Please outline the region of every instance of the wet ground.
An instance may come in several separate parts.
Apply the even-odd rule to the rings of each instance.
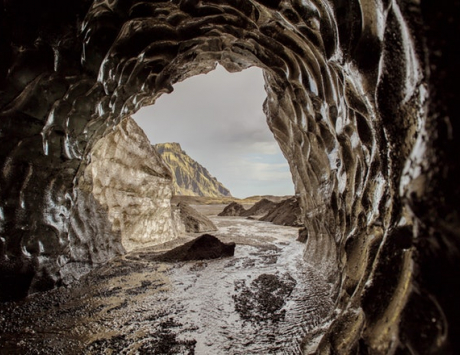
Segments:
[[[313,268],[306,265],[302,259],[303,244],[296,242],[297,229],[238,217],[214,217],[216,207],[203,206],[198,208],[210,217],[220,230],[214,234],[224,242],[233,242],[237,244],[234,257],[213,260],[172,263],[151,262],[152,254],[178,243],[129,253],[96,270],[71,286],[32,296],[19,304],[11,303],[0,306],[0,354],[254,354],[301,354],[301,341],[309,334],[311,339],[320,337],[318,328],[331,312],[330,288]],[[182,242],[195,236],[187,236]]]

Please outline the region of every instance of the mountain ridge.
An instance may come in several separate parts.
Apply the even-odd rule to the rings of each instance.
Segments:
[[[163,143],[154,145],[154,147],[161,157],[166,165],[170,168],[173,176],[175,193],[176,195],[213,197],[232,196],[229,190],[220,182],[210,174],[208,170],[188,155],[182,148],[179,143],[171,142],[173,143]]]

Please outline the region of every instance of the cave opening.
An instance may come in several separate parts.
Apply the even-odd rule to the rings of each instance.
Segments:
[[[238,73],[229,73],[219,64],[215,70],[205,75],[196,76],[174,85],[174,91],[170,94],[161,96],[152,106],[144,107],[132,116],[137,123],[144,131],[152,144],[171,143],[175,142],[181,144],[177,151],[173,150],[169,153],[175,155],[174,162],[179,159],[181,150],[206,169],[235,197],[243,198],[259,195],[286,196],[295,194],[288,164],[267,125],[265,115],[262,109],[266,96],[262,70],[253,67]],[[210,186],[210,190],[206,192],[206,186],[197,186],[195,191],[186,188],[185,184],[192,185],[188,175],[183,176],[179,175],[182,185],[178,192],[182,195],[199,195],[211,197],[217,197],[220,193]],[[177,165],[171,162],[176,167],[187,169],[187,165]],[[221,196],[229,194],[226,190]]]

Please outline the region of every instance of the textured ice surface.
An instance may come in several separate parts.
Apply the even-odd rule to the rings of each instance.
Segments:
[[[218,0],[152,2],[131,0],[33,1],[4,1],[0,8],[0,91],[0,265],[1,299],[11,299],[66,283],[123,252],[122,236],[108,210],[92,193],[79,187],[91,158],[91,150],[128,115],[171,90],[174,83],[213,69],[218,61],[231,72],[258,65],[264,72],[267,96],[264,106],[267,122],[288,161],[309,236],[302,256],[334,285],[333,300],[337,310],[319,347],[325,353],[369,352],[374,354],[398,352],[449,352],[449,342],[457,344],[460,316],[458,307],[460,230],[457,144],[458,120],[455,77],[448,70],[458,71],[458,43],[454,43],[452,33],[458,33],[458,0],[433,4],[429,1],[253,0]],[[411,218],[406,217],[404,209],[410,210]]]

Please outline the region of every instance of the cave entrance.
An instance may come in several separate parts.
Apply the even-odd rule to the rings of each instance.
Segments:
[[[168,280],[173,286],[164,302],[173,311],[178,303],[186,310],[176,310],[174,318],[180,320],[178,338],[190,332],[197,341],[195,349],[198,353],[226,353],[230,347],[238,352],[265,353],[288,351],[296,354],[304,337],[328,316],[332,308],[331,287],[313,267],[305,266],[302,243],[297,241],[300,223],[284,225],[295,221],[271,223],[260,221],[279,201],[289,201],[282,207],[286,218],[291,213],[300,217],[300,209],[292,209],[294,189],[289,167],[267,124],[262,107],[267,95],[264,89],[264,81],[261,68],[252,68],[231,74],[219,65],[215,70],[205,75],[194,76],[175,85],[173,94],[159,96],[154,105],[142,108],[133,117],[146,134],[152,144],[176,142],[182,144],[178,151],[173,147],[164,147],[175,161],[183,159],[179,154],[184,150],[229,189],[235,198],[249,198],[239,201],[246,212],[262,198],[254,195],[269,195],[271,206],[264,205],[253,215],[246,213],[217,216],[231,200],[231,196],[209,196],[209,200],[185,199],[195,210],[214,224],[215,229],[178,231],[178,238],[155,246],[152,250],[171,249],[206,232],[214,235],[224,243],[236,242],[235,255],[231,258],[221,258],[201,261],[174,259],[174,266],[160,266],[168,268]],[[128,267],[141,263],[143,271],[129,278],[140,280],[143,294],[155,300],[157,295],[150,286],[157,283],[151,264],[144,264],[151,256],[151,249],[134,249],[125,257],[134,263]],[[123,281],[119,286],[125,292],[141,293],[141,287],[128,285]],[[199,336],[193,331],[189,331],[181,324],[195,324],[204,335]],[[150,316],[155,318],[159,302],[152,302],[148,307]],[[196,167],[188,165],[177,167],[187,171]],[[201,223],[200,217],[192,215],[187,218]],[[182,200],[173,198],[172,205]],[[180,252],[170,257],[180,257]],[[203,222],[203,228],[210,227]]]
[[[238,73],[229,73],[219,64],[216,69],[205,75],[198,75],[176,84],[173,94],[160,96],[154,105],[141,108],[133,117],[147,135],[152,144],[177,142],[182,146],[176,148],[167,147],[163,157],[170,154],[177,155],[167,161],[176,175],[176,194],[214,197],[231,195],[240,198],[258,195],[271,195],[282,196],[294,194],[292,179],[287,162],[266,123],[266,118],[262,108],[266,95],[262,70],[254,66]],[[227,188],[220,191],[213,186],[206,186],[206,181],[198,185],[194,184],[192,175],[184,176],[180,174],[193,167],[176,163],[182,148],[195,161],[208,170],[211,175],[204,180],[214,177]]]

